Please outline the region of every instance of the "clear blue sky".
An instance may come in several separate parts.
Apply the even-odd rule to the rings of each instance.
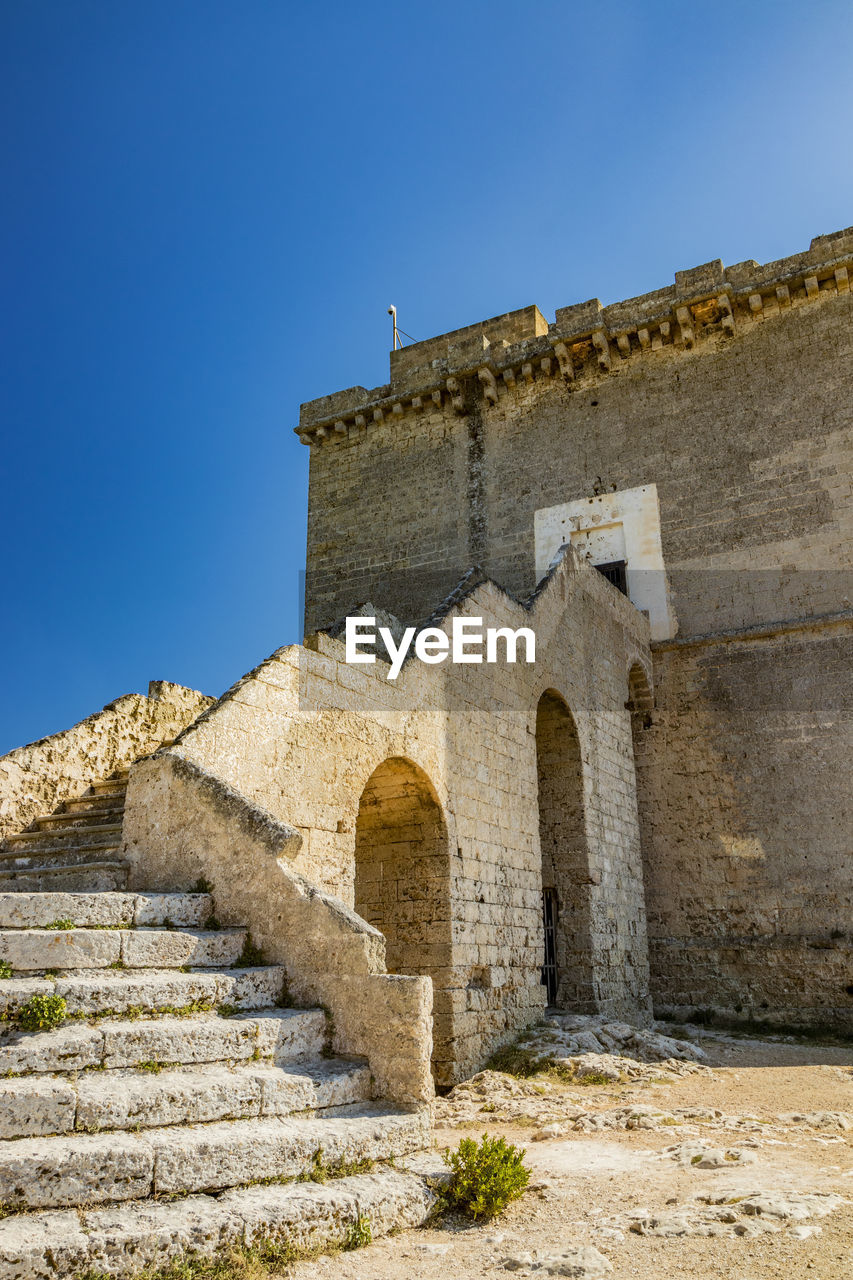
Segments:
[[[163,677],[217,694],[273,649],[299,638],[298,575],[303,566],[308,454],[292,434],[300,401],[353,384],[375,385],[387,379],[388,303],[397,303],[402,327],[421,338],[536,301],[544,312],[593,296],[612,302],[671,282],[674,271],[708,260],[772,259],[806,248],[811,237],[853,223],[850,0],[574,3],[461,0],[305,4],[282,0],[5,0],[0,7],[0,96],[2,100],[2,319],[3,623],[0,629],[0,752],[67,726],[119,695]]]

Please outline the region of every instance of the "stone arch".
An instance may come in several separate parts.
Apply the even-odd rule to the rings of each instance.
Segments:
[[[627,709],[631,711],[632,715],[636,713],[644,713],[651,710],[654,704],[654,697],[651,682],[647,672],[639,661],[635,661],[631,666],[628,673],[628,700],[626,704]]]
[[[543,909],[547,929],[549,901],[553,912],[554,958],[557,972],[550,994],[556,1004],[583,1012],[595,1010],[591,932],[590,872],[584,801],[583,765],[577,728],[565,699],[552,688],[543,693],[536,709],[536,741],[540,844],[542,864]]]
[[[439,1083],[450,1066],[451,1016],[445,978],[451,964],[450,860],[447,825],[434,789],[425,772],[405,757],[390,757],[380,764],[368,778],[359,801],[355,843],[355,910],[386,936],[386,966],[390,973],[430,976],[434,983],[434,1037],[433,1068]]]

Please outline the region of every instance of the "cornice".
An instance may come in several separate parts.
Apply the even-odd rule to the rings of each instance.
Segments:
[[[474,395],[489,405],[516,394],[519,387],[558,378],[569,387],[589,384],[663,351],[688,352],[712,343],[735,339],[751,326],[848,293],[853,272],[853,227],[812,241],[809,251],[762,266],[751,260],[725,269],[719,259],[676,274],[674,285],[605,307],[597,299],[557,310],[554,324],[548,324],[535,306],[412,345],[391,354],[391,383],[369,390],[357,386],[302,405],[297,433],[304,444],[318,445],[338,442],[386,420],[401,421],[404,417],[448,405],[461,416],[471,411]]]

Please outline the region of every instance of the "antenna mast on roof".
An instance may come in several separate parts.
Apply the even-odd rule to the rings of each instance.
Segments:
[[[393,304],[388,307],[388,314],[392,316],[393,336],[393,350],[397,350],[399,346],[402,347],[402,343],[399,337],[397,322],[397,313],[396,308]]]

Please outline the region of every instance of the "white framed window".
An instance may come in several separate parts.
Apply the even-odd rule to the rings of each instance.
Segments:
[[[668,639],[675,635],[678,626],[671,605],[662,552],[659,503],[656,485],[650,484],[631,489],[578,499],[536,511],[534,521],[536,569],[537,581],[546,574],[561,546],[568,543],[595,566],[624,562],[627,594],[636,607],[648,614],[652,640]]]

